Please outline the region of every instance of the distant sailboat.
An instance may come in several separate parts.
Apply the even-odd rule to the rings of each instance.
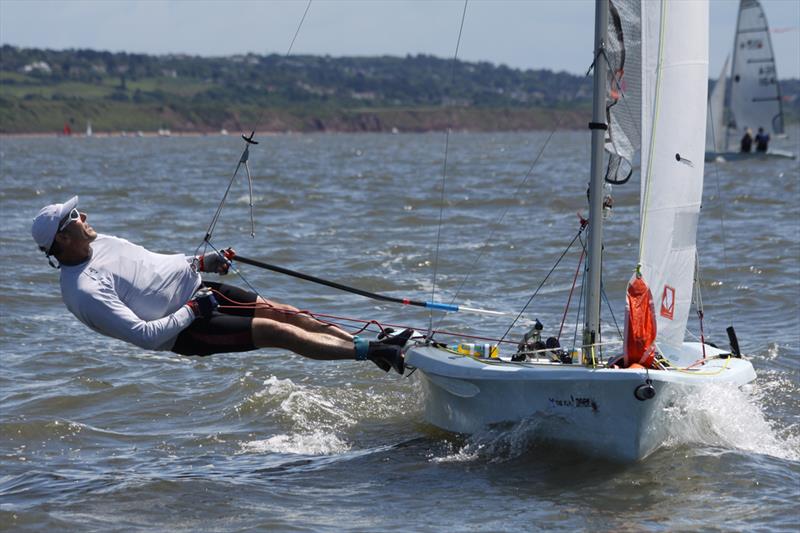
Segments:
[[[766,152],[740,152],[739,140],[747,127],[754,131],[761,128],[773,138],[784,136],[784,122],[780,89],[767,19],[758,0],[741,0],[734,43],[728,108],[724,108],[726,83],[727,60],[709,100],[709,117],[705,161],[713,161],[717,159],[734,160],[754,158],[795,158],[793,153],[771,149]]]
[[[86,137],[91,137],[93,134],[92,128],[91,121],[87,121],[86,133]]]

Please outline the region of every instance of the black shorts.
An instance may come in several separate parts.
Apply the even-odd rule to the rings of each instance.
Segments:
[[[176,353],[189,356],[205,356],[217,353],[250,351],[255,349],[252,339],[252,320],[255,313],[255,303],[258,295],[234,286],[203,280],[202,285],[213,290],[219,305],[210,318],[198,318],[179,334],[171,350]]]

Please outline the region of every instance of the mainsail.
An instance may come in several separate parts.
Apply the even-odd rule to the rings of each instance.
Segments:
[[[629,178],[633,168],[634,155],[640,149],[641,91],[641,43],[640,2],[622,1],[609,1],[609,19],[605,58],[597,58],[596,65],[601,65],[607,60],[608,73],[606,87],[607,94],[606,117],[609,128],[606,136],[605,149],[609,154],[609,164],[605,179],[612,182],[624,182]]]
[[[696,249],[696,234],[703,187],[704,141],[706,126],[708,63],[708,4],[700,2],[662,1],[642,2],[642,44],[641,185],[640,208],[641,219],[639,259],[642,275],[652,291],[657,318],[657,346],[667,357],[677,352],[683,341],[692,298]]]
[[[772,134],[784,134],[781,98],[768,24],[762,8],[758,0],[741,0],[735,37],[730,100],[731,126],[736,131],[740,132],[749,127],[755,131],[759,127]]]

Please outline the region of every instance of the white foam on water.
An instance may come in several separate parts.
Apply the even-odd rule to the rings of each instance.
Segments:
[[[431,463],[458,463],[475,461],[479,459],[479,450],[471,449],[469,445],[464,445],[456,449],[452,446],[448,446],[449,449],[447,454],[441,458],[434,455],[428,456]]]
[[[775,400],[777,389],[790,390],[796,388],[788,379],[779,377],[742,388],[720,385],[711,385],[698,392],[682,398],[664,411],[664,422],[667,426],[669,435],[663,445],[670,447],[685,445],[701,445],[755,453],[793,461],[800,461],[800,434],[794,426],[782,427],[765,414],[764,406]],[[429,460],[436,463],[452,463],[476,461],[501,462],[512,460],[529,452],[532,446],[546,437],[546,419],[530,418],[508,427],[489,429],[469,436],[464,444],[460,446],[449,444],[444,456],[430,455]]]
[[[777,379],[745,387],[741,389],[722,385],[708,386],[697,392],[686,396],[673,406],[666,410],[669,426],[669,439],[665,444],[670,446],[684,444],[701,444],[757,453],[795,461],[800,460],[800,438],[790,432],[791,428],[781,429],[776,422],[770,421],[765,414],[763,406],[770,396],[770,389],[792,385]]]
[[[272,403],[277,403],[275,410],[278,414],[282,414],[291,421],[291,425],[297,429],[309,431],[324,428],[336,429],[348,427],[354,425],[357,421],[348,410],[337,404],[343,398],[338,397],[336,402],[325,396],[330,396],[330,390],[323,387],[295,383],[290,379],[280,379],[271,375],[264,383],[264,388],[251,396],[248,400]],[[347,393],[337,389],[337,395],[346,395]]]
[[[429,461],[437,463],[451,463],[477,461],[502,462],[517,458],[527,453],[535,442],[541,438],[540,428],[543,420],[536,418],[529,418],[505,428],[488,428],[483,431],[470,435],[464,444],[443,457],[431,457]]]
[[[281,379],[275,376],[271,376],[263,382],[264,387],[247,398],[236,407],[239,413],[245,405],[253,404],[270,408],[270,415],[283,419],[284,432],[266,438],[240,443],[241,453],[276,453],[306,455],[338,455],[351,451],[351,445],[340,435],[344,430],[356,424],[358,420],[352,413],[352,403],[359,403],[352,396],[358,392],[337,389],[335,398],[329,398],[331,391],[327,388],[295,383],[290,379]]]
[[[351,449],[350,445],[334,434],[326,431],[316,431],[308,433],[296,433],[275,435],[266,439],[257,440],[241,443],[240,448],[241,453],[254,453],[258,454],[269,453],[275,453],[305,455],[334,455],[346,453]]]
[[[355,424],[356,420],[350,413],[336,405],[318,393],[305,387],[299,387],[291,392],[280,404],[280,410],[292,419],[296,425],[308,429],[322,425],[327,425],[333,428],[348,427]]]
[[[246,194],[240,196],[233,201],[233,203],[244,205],[249,205],[250,201],[250,196]],[[258,195],[254,194],[252,199],[254,204],[258,204],[264,201],[264,195]]]

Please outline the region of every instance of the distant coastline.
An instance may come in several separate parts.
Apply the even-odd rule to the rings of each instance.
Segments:
[[[263,132],[283,133],[290,132],[308,133],[315,132],[362,132],[385,133],[443,131],[449,129],[463,131],[517,131],[585,128],[591,116],[587,110],[559,110],[535,108],[434,108],[338,110],[317,109],[313,112],[278,109],[249,109],[225,108],[214,114],[216,120],[204,120],[195,113],[162,107],[102,102],[77,106],[56,102],[21,102],[12,107],[0,108],[0,135],[64,135],[66,125],[74,136],[84,135],[87,124],[91,123],[93,136],[108,135],[157,135],[161,131],[176,135],[187,134],[195,135],[216,134],[224,130],[232,133],[254,129]]]
[[[68,132],[79,135],[91,125],[93,134],[153,132],[204,134],[255,129],[261,132],[417,132],[453,130],[476,131],[517,131],[585,128],[590,119],[591,77],[547,70],[523,70],[482,62],[463,62],[422,55],[401,57],[262,56],[253,54],[226,57],[158,56],[85,50],[45,50],[0,46],[0,134],[52,134]],[[782,89],[786,122],[796,122],[800,114],[800,80],[783,80]]]

